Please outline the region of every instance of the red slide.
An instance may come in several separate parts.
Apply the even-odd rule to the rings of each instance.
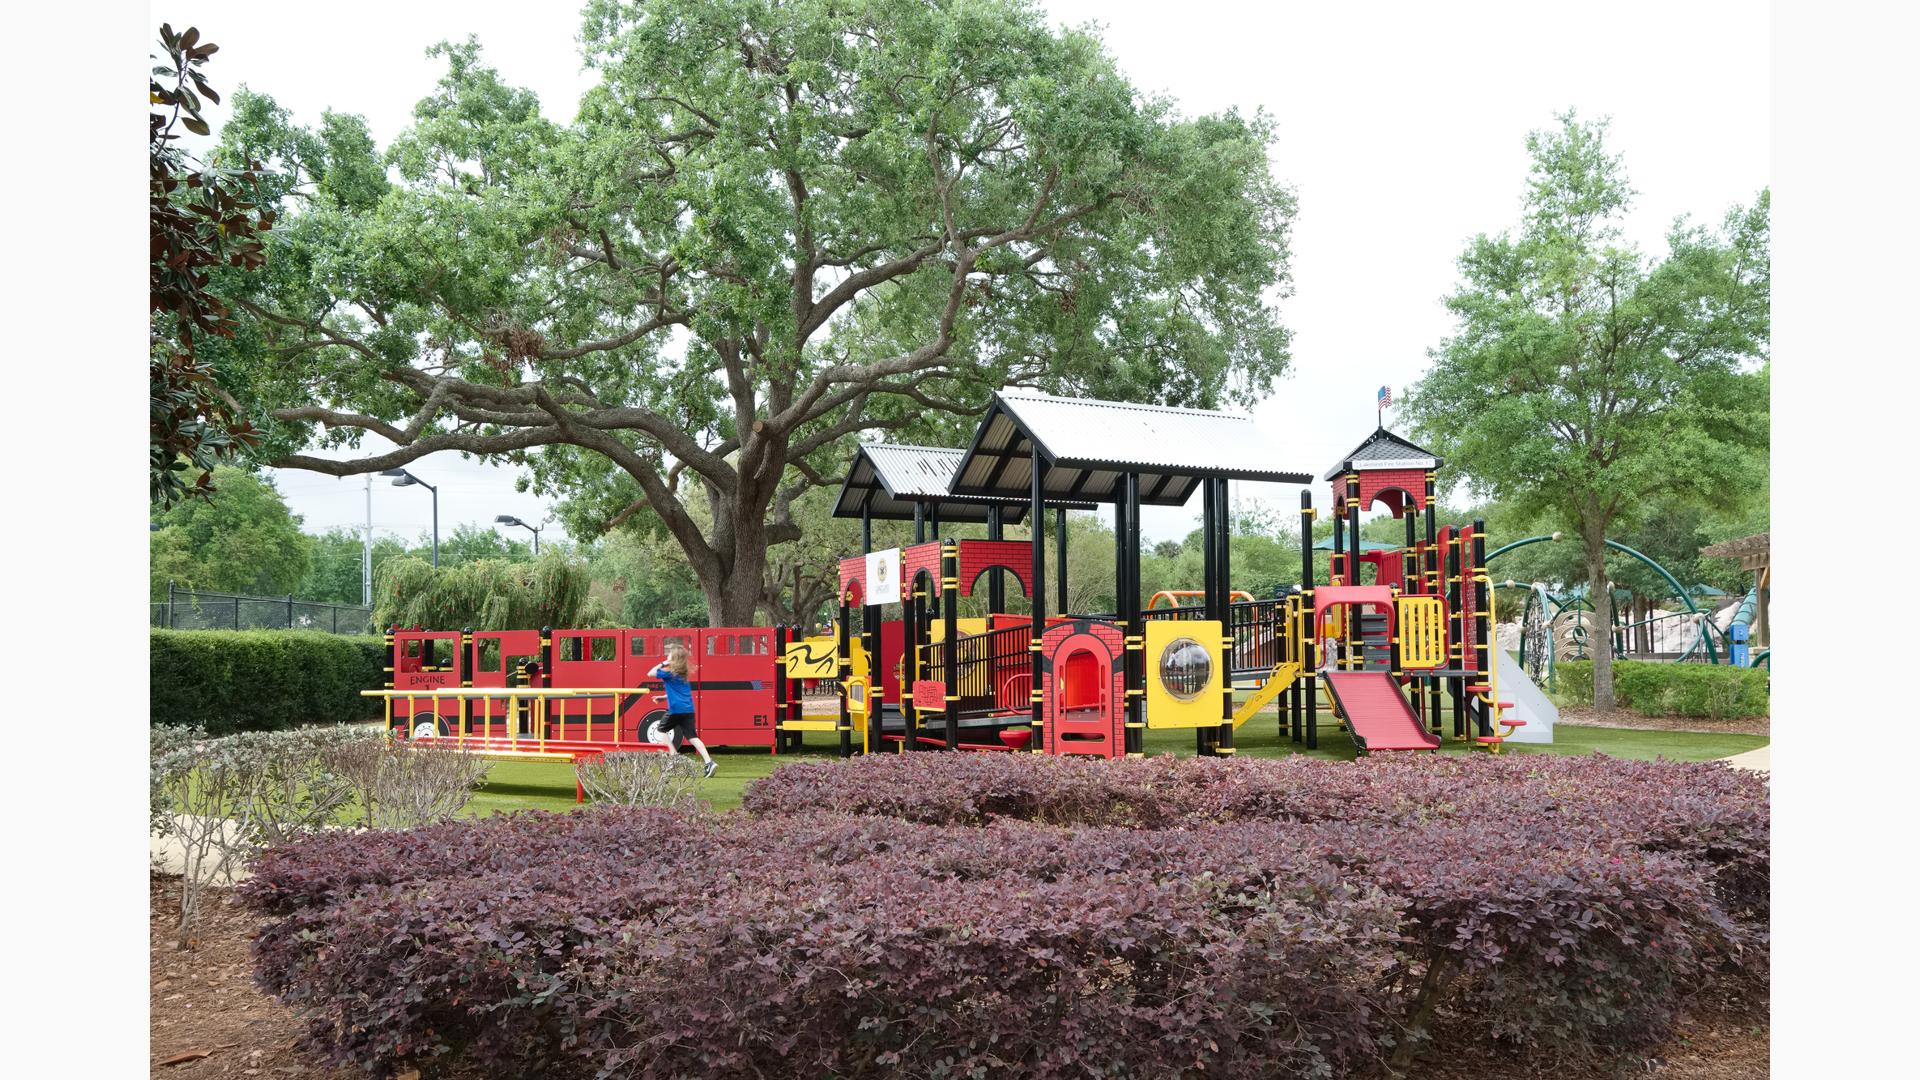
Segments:
[[[1342,714],[1346,719],[1354,740],[1362,751],[1437,749],[1442,740],[1425,729],[1390,674],[1383,671],[1327,671],[1322,673]]]

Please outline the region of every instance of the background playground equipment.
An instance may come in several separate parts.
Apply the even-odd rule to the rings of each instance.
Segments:
[[[1671,588],[1667,599],[1685,607],[1681,612],[1655,609],[1652,615],[1636,618],[1624,602],[1627,594],[1616,589],[1612,611],[1613,654],[1617,657],[1770,667],[1770,650],[1747,647],[1757,605],[1758,587],[1750,590],[1740,603],[1722,611],[1721,618],[1701,609],[1696,599],[1726,595],[1703,584],[1685,588],[1665,567],[1639,551],[1609,539],[1606,546],[1651,568]],[[1523,583],[1509,579],[1497,584],[1497,589],[1526,590],[1516,643],[1518,660],[1531,679],[1553,690],[1555,684],[1554,665],[1561,660],[1589,660],[1594,608],[1583,584],[1555,593],[1541,582]],[[1560,540],[1560,533],[1522,538],[1489,553],[1488,562],[1507,552],[1531,544]],[[1636,641],[1651,644],[1650,651],[1630,648]]]
[[[1362,751],[1438,748],[1446,734],[1496,750],[1508,739],[1548,740],[1551,726],[1511,714],[1492,655],[1493,593],[1485,570],[1484,523],[1440,527],[1434,513],[1435,456],[1380,428],[1331,471],[1336,521],[1329,581],[1316,583],[1312,548],[1302,549],[1302,589],[1262,601],[1229,586],[1228,480],[1311,483],[1310,475],[1271,469],[1248,416],[1000,391],[966,450],[863,445],[843,485],[834,513],[862,519],[862,553],[839,564],[839,616],[831,636],[805,638],[793,627],[390,632],[389,727],[410,738],[446,738],[505,754],[583,753],[648,748],[647,727],[664,714],[651,673],[673,641],[687,646],[701,737],[709,745],[796,750],[807,733],[833,733],[841,753],[930,748],[1118,757],[1143,755],[1146,729],[1193,729],[1199,754],[1232,754],[1234,732],[1272,704],[1283,735],[1314,750],[1323,703]],[[1004,522],[1055,514],[1055,541],[1064,556],[1068,507],[1114,504],[1120,612],[1047,614],[1043,530],[1020,542],[998,536]],[[1203,587],[1138,601],[1141,505],[1183,505],[1202,492]],[[1360,510],[1380,501],[1407,524],[1405,547],[1368,549],[1359,541]],[[872,551],[873,518],[913,519],[917,542],[900,550]],[[836,716],[808,718],[801,709],[802,682],[829,678],[837,688]],[[931,538],[940,520],[984,523],[987,539]],[[960,602],[986,582],[988,616],[962,620]],[[1031,600],[1027,614],[1004,611],[1007,577]],[[1311,491],[1301,493],[1302,536],[1312,535]]]

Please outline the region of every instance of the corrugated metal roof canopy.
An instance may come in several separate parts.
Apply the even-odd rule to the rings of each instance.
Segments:
[[[1005,388],[997,393],[955,475],[952,491],[966,495],[1024,498],[1030,492],[1031,453],[1036,444],[1046,465],[1045,497],[1116,502],[1125,473],[1139,473],[1142,505],[1184,505],[1203,478],[1218,477],[1298,484],[1311,483],[1310,474],[1277,469],[1253,419],[1241,414],[1059,397]]]
[[[1349,461],[1356,467],[1377,469],[1400,468],[1435,469],[1443,464],[1442,459],[1414,443],[1381,427],[1346,455],[1323,476],[1322,480],[1331,481],[1344,472]]]
[[[1015,524],[1023,520],[1029,505],[1028,499],[996,499],[952,495],[949,486],[954,470],[966,451],[958,449],[888,444],[860,444],[840,490],[833,512],[835,517],[860,518],[863,510],[875,520],[913,520],[915,504],[936,508],[941,523],[985,523],[990,507],[1000,506],[1004,524]],[[1071,509],[1093,509],[1092,503],[1070,503]]]

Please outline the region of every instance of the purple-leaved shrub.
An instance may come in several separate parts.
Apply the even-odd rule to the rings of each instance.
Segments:
[[[1225,762],[1190,759],[1084,762],[1031,756],[915,754],[783,769],[748,790],[749,814],[711,815],[604,808],[576,814],[526,813],[399,832],[321,835],[265,854],[242,895],[269,919],[255,946],[260,984],[307,1015],[313,1045],[331,1061],[377,1074],[448,1059],[495,1074],[678,1076],[1363,1076],[1408,1063],[1439,1019],[1490,1040],[1565,1053],[1643,1045],[1668,1031],[1676,1002],[1721,973],[1765,966],[1766,788],[1720,767],[1564,759]]]

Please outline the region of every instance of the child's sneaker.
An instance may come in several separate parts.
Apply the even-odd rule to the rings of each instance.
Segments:
[[[713,777],[717,769],[717,763],[710,760],[704,765],[704,777],[709,778]]]

